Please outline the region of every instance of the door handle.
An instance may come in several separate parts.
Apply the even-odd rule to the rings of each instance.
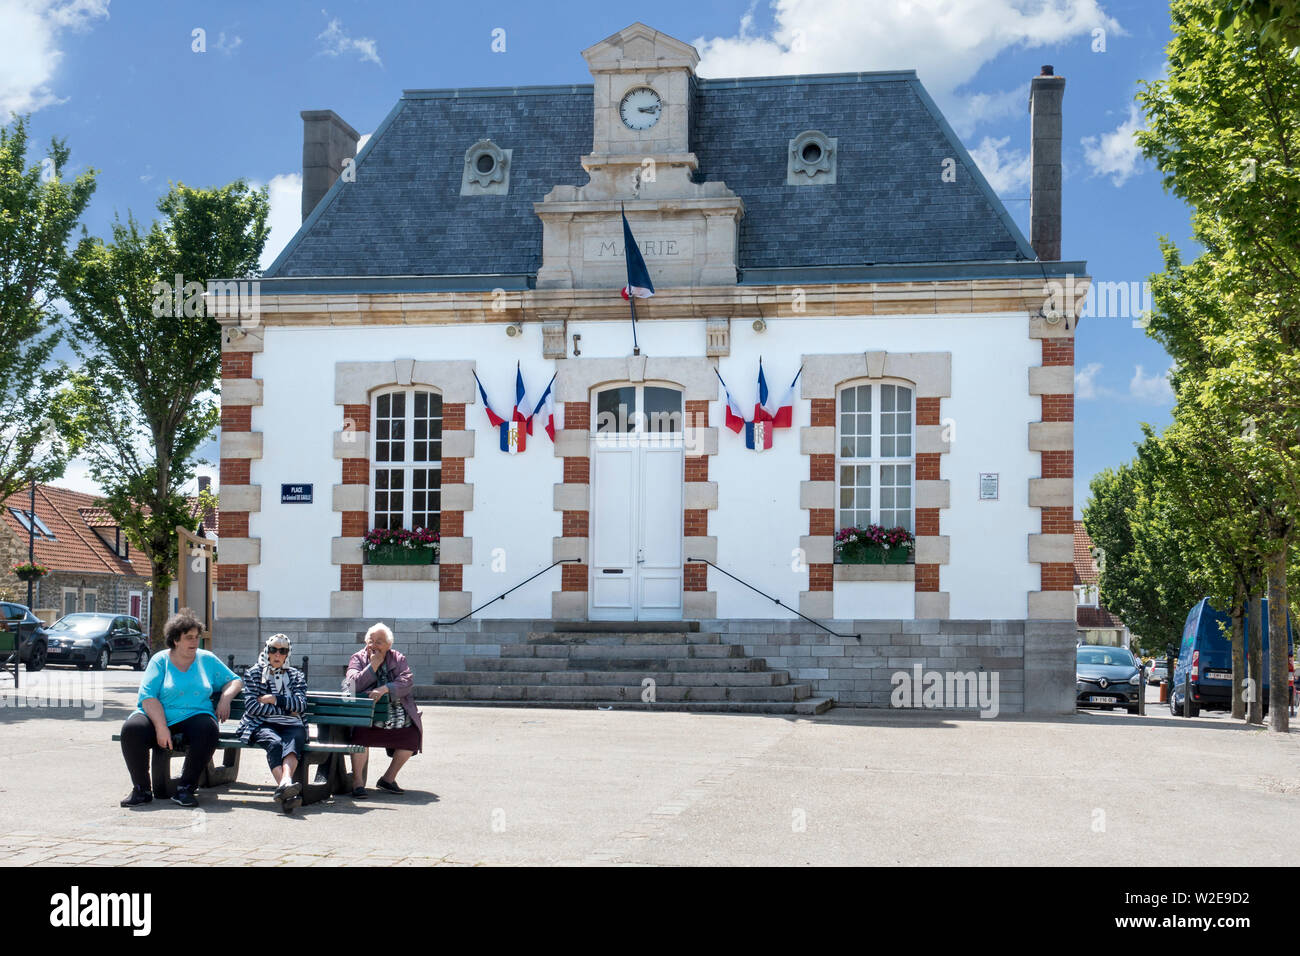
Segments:
[[[642,549],[638,549],[637,562],[639,564],[644,564],[645,560],[644,554]]]

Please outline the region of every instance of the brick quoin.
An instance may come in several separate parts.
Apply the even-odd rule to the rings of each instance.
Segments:
[[[342,484],[368,484],[370,476],[369,458],[350,458],[342,460]]]
[[[588,402],[565,402],[564,407],[564,428],[578,430],[590,428],[590,407]]]
[[[1073,589],[1074,577],[1074,565],[1070,563],[1045,563],[1040,565],[1040,591],[1068,591]]]
[[[1070,422],[1074,420],[1074,397],[1071,393],[1063,395],[1041,395],[1041,422]]]
[[[916,425],[940,425],[940,405],[941,399],[937,397],[917,397],[916,402]]]
[[[835,427],[835,399],[811,399],[811,427]]]
[[[441,564],[439,568],[439,586],[441,592],[458,592],[462,590],[463,578],[463,565],[457,564]]]
[[[341,532],[342,537],[362,537],[370,530],[368,526],[368,513],[364,511],[342,511]]]
[[[1046,338],[1041,340],[1042,346],[1042,366],[1072,366],[1074,362],[1074,338]]]
[[[230,406],[222,405],[221,410],[221,426],[224,431],[237,432],[251,432],[251,406]]]
[[[590,480],[590,461],[588,457],[568,456],[563,459],[563,483],[588,484]]]
[[[684,535],[688,537],[708,536],[708,511],[704,509],[684,509]]]
[[[462,537],[464,532],[464,511],[443,511],[439,517],[439,531],[440,537]]]
[[[705,482],[709,480],[709,456],[686,456],[685,461],[685,481],[692,482]]]
[[[813,454],[809,455],[810,481],[835,481],[835,454]]]
[[[340,591],[347,592],[358,592],[363,590],[363,577],[362,564],[348,564],[340,566]]]
[[[562,537],[587,537],[589,513],[584,511],[562,511]]]
[[[247,565],[234,565],[217,563],[217,590],[222,591],[247,591]]]
[[[1073,534],[1073,508],[1069,506],[1054,506],[1040,508],[1040,531],[1044,534]]]
[[[685,427],[703,428],[708,426],[710,402],[706,400],[690,400],[685,402]]]
[[[465,484],[465,458],[444,458],[441,464],[441,485],[458,484]]]
[[[568,592],[586,592],[588,588],[588,565],[580,563],[570,563],[561,566],[561,590]]]
[[[815,592],[827,592],[833,590],[833,564],[808,564],[809,576],[809,590]]]
[[[809,509],[809,536],[824,535],[833,535],[835,531],[834,522],[834,509]]]
[[[245,511],[237,512],[224,512],[220,513],[219,519],[221,526],[222,537],[244,538],[249,536],[249,512]]]
[[[222,485],[250,485],[251,463],[249,459],[236,459],[224,458],[220,460],[219,473],[219,480]]]
[[[1068,450],[1042,451],[1041,472],[1043,478],[1073,478],[1073,450]]]
[[[916,453],[915,458],[917,480],[940,480],[940,461],[941,453]]]
[[[684,591],[691,592],[702,592],[707,590],[707,565],[700,563],[687,563],[684,567]]]
[[[915,512],[916,536],[936,536],[940,534],[939,527],[939,508],[917,508]]]
[[[252,378],[252,353],[244,352],[223,352],[221,359],[221,378],[226,379]]]
[[[443,412],[442,427],[443,431],[458,431],[465,430],[466,424],[466,403],[444,403],[442,408]]]
[[[914,569],[914,591],[919,592],[939,592],[939,564],[915,564]]]
[[[370,409],[368,405],[362,404],[344,404],[343,409],[344,428],[346,429],[351,421],[351,429],[360,432],[368,432]]]

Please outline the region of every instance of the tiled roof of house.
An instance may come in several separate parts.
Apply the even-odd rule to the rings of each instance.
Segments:
[[[38,534],[34,543],[35,561],[51,570],[147,577],[151,572],[148,561],[135,549],[130,549],[130,558],[119,557],[93,529],[112,529],[118,526],[99,497],[51,485],[38,485],[36,491],[36,514],[54,536],[54,541]],[[30,491],[24,490],[11,497],[3,506],[0,521],[25,546],[29,532],[10,510],[28,511],[30,507]],[[202,513],[198,496],[187,498],[191,518],[197,519]],[[204,523],[208,532],[215,532],[219,516],[215,513]]]
[[[1099,581],[1099,571],[1095,560],[1092,555],[1093,543],[1085,529],[1082,521],[1074,521],[1074,568],[1075,574],[1074,581],[1076,585],[1083,584],[1096,585]]]
[[[959,263],[1034,259],[1030,247],[912,71],[695,80],[690,145],[699,160],[696,181],[722,181],[745,202],[738,247],[738,267],[755,269],[914,263]],[[357,157],[355,180],[336,183],[266,274],[266,278],[536,274],[541,263],[542,223],[532,208],[556,185],[584,185],[589,179],[579,160],[593,148],[592,85],[511,89],[407,91]],[[811,128],[837,140],[837,182],[815,188],[786,185],[788,141]],[[511,152],[509,193],[503,196],[460,196],[465,150],[485,137]],[[956,161],[955,179],[939,175],[949,159]]]
[[[1122,628],[1124,625],[1118,617],[1101,607],[1079,606],[1076,609],[1076,623],[1078,627],[1091,628]]]

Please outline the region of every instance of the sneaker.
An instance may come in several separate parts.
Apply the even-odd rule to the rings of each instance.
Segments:
[[[350,792],[353,799],[368,799],[368,792],[364,786],[357,786]]]
[[[381,789],[394,794],[402,794],[406,792],[394,782],[390,782],[381,777],[377,782],[377,786]]]
[[[183,807],[197,807],[199,803],[194,794],[192,787],[182,785],[177,787],[176,793],[171,798],[173,802]]]
[[[280,802],[287,804],[289,801],[297,799],[302,789],[302,785],[296,782],[288,782],[277,787],[276,795],[276,799]]]
[[[130,807],[150,803],[153,799],[153,795],[149,787],[133,787],[131,793],[125,798],[120,801],[120,807]]]

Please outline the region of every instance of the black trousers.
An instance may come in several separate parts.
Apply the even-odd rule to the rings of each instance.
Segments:
[[[213,715],[197,714],[168,727],[172,735],[183,734],[187,748],[180,781],[183,786],[194,787],[211,759],[218,742],[218,725]],[[152,721],[144,713],[133,713],[123,724],[120,732],[122,753],[134,786],[150,789],[149,762],[151,750],[157,746],[156,735]]]

